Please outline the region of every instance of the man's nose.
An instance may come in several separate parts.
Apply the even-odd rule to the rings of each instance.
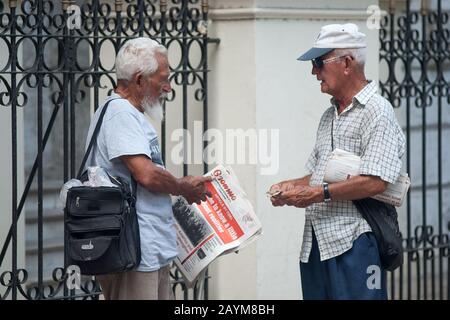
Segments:
[[[318,71],[318,70],[313,64],[311,72],[313,76],[314,75],[317,75]]]
[[[163,85],[162,90],[167,93],[171,92],[172,90],[172,86],[171,88],[170,82],[167,82],[167,83]]]

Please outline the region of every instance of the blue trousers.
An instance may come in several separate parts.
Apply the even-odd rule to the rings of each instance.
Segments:
[[[308,300],[336,300],[340,299],[349,300],[361,299],[366,300],[387,300],[386,277],[386,272],[381,267],[379,255],[376,240],[372,232],[364,233],[355,240],[351,249],[339,256],[324,261],[320,261],[320,255],[316,238],[313,231],[313,238],[312,247],[308,263],[300,263],[300,269],[303,295],[303,299]]]

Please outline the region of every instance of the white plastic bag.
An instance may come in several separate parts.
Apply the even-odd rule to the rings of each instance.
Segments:
[[[64,209],[66,204],[67,193],[70,188],[78,186],[83,186],[83,184],[80,180],[76,179],[72,179],[68,181],[62,186],[60,193],[59,200],[60,198],[59,207],[62,209]]]
[[[59,208],[64,209],[66,204],[67,194],[68,190],[73,187],[80,186],[99,187],[104,186],[115,187],[119,187],[112,183],[108,175],[104,169],[100,167],[97,166],[93,167],[88,167],[87,172],[88,170],[88,180],[83,183],[77,179],[72,179],[66,182],[61,189],[60,194]]]
[[[87,172],[88,170],[88,179],[89,180],[84,183],[85,186],[98,187],[102,186],[117,187],[117,185],[113,184],[105,170],[101,167],[96,166],[94,167],[88,167]]]

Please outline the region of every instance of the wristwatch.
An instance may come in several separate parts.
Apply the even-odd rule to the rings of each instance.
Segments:
[[[324,182],[323,185],[324,201],[326,203],[331,201],[332,199],[331,200],[331,195],[329,191],[329,188],[328,183]]]

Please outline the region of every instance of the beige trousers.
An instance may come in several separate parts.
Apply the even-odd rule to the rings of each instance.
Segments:
[[[150,272],[128,271],[128,272],[106,275],[101,275],[96,277],[101,286],[105,300],[171,300],[173,296],[170,289],[169,275],[170,265],[168,265],[158,270]]]

